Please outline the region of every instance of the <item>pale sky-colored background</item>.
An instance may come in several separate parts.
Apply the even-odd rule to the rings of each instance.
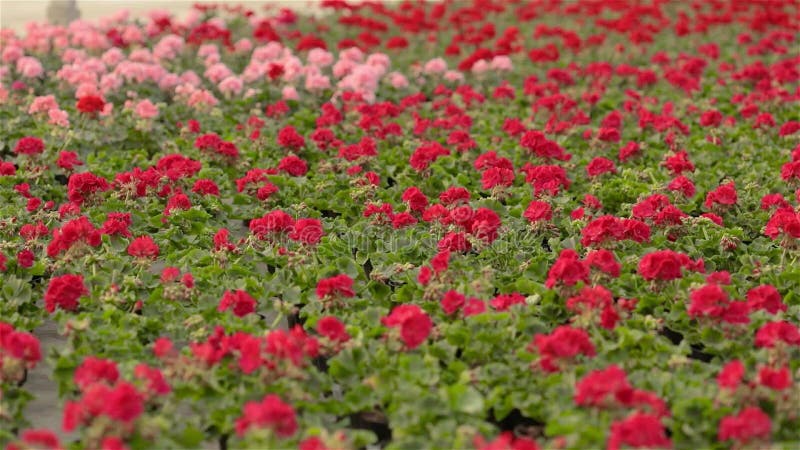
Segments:
[[[235,0],[218,0],[214,1],[194,0],[176,0],[172,1],[154,0],[77,0],[77,5],[82,19],[93,20],[110,15],[123,9],[129,10],[133,16],[141,16],[154,9],[164,9],[179,15],[184,15],[191,8],[194,3],[241,4],[260,12],[265,5],[270,4],[276,8],[288,7],[299,12],[314,13],[320,11],[316,5],[320,0],[253,0],[249,1]],[[46,21],[46,12],[49,0],[0,0],[0,27],[22,31],[26,23],[32,21]]]

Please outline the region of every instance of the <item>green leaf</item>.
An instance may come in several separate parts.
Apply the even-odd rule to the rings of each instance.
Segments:
[[[484,408],[484,399],[480,392],[471,386],[467,386],[462,384],[448,386],[447,393],[448,403],[451,409],[464,413],[473,415],[481,413]]]

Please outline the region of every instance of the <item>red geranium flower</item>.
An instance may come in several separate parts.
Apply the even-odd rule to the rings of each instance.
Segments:
[[[463,307],[466,301],[466,299],[464,295],[452,290],[450,290],[442,297],[441,301],[441,305],[444,312],[449,315],[453,314]]]
[[[767,439],[771,436],[772,430],[772,423],[769,417],[760,408],[751,406],[742,410],[739,414],[725,417],[721,420],[718,430],[718,440],[723,441],[734,440],[741,444],[756,440]]]
[[[131,256],[143,259],[156,259],[159,254],[159,248],[153,239],[149,236],[142,236],[133,240],[129,245],[126,252]]]
[[[294,409],[288,404],[284,402],[275,394],[269,394],[263,398],[262,402],[247,402],[244,407],[242,412],[242,416],[236,420],[236,431],[239,436],[243,436],[252,428],[265,428],[272,429],[279,437],[289,437],[295,434],[298,427]]]
[[[348,297],[354,297],[355,293],[353,289],[353,279],[345,274],[341,274],[332,277],[319,280],[316,289],[316,294],[319,299],[323,299],[329,296]]]
[[[755,338],[755,346],[761,348],[772,348],[779,344],[783,344],[793,346],[800,346],[800,329],[795,325],[787,321],[766,322],[756,333]]]
[[[89,290],[85,287],[82,275],[68,274],[51,278],[44,295],[45,306],[46,312],[53,313],[58,308],[67,311],[75,311],[78,307],[80,298],[89,294]]]
[[[102,97],[94,95],[84,95],[78,99],[76,105],[76,109],[82,113],[90,115],[95,115],[99,112],[102,112],[105,106],[106,102]]]
[[[422,212],[427,208],[428,204],[428,198],[421,192],[419,188],[413,186],[408,188],[403,192],[402,197],[403,202],[407,203],[409,207],[412,211]]]
[[[716,205],[719,205],[723,207],[729,207],[736,204],[738,199],[734,181],[718,186],[715,190],[708,193],[704,203],[704,206],[709,209]]]
[[[298,150],[305,146],[305,140],[302,135],[300,135],[294,127],[290,126],[286,126],[280,130],[277,136],[277,141],[280,146],[293,150]]]
[[[61,151],[57,160],[57,165],[67,171],[72,171],[75,166],[79,166],[84,164],[78,158],[77,153],[70,151]]]
[[[784,304],[778,291],[773,285],[764,285],[751,288],[746,295],[748,304],[751,310],[765,310],[771,314],[775,314],[787,310],[788,306]]]
[[[791,388],[793,384],[791,374],[787,365],[776,369],[768,367],[762,367],[759,372],[758,376],[759,384],[774,390],[779,391],[785,390]]]
[[[99,382],[104,382],[109,385],[113,385],[119,380],[119,373],[117,365],[113,360],[99,358],[92,356],[87,356],[75,371],[73,376],[73,380],[78,387],[83,390],[92,385]]]
[[[290,155],[282,159],[279,163],[278,168],[279,170],[287,173],[292,176],[301,176],[305,175],[308,171],[308,166],[306,162],[302,159],[294,155]]]
[[[57,435],[51,431],[46,429],[28,429],[21,433],[19,444],[10,443],[6,448],[8,450],[37,449],[63,450],[64,447],[60,443]]]
[[[542,221],[550,221],[552,218],[552,209],[549,203],[535,200],[530,202],[526,210],[522,215],[531,223],[536,223]]]
[[[473,440],[474,447],[478,450],[539,450],[539,448],[535,441],[525,437],[517,437],[511,432],[506,431],[500,434],[493,440],[487,443],[481,436],[477,435]]]
[[[42,140],[36,137],[30,136],[20,138],[14,148],[14,152],[19,155],[33,155],[40,154],[44,152],[45,148],[44,144]]]
[[[238,290],[234,291],[226,291],[219,303],[218,307],[218,311],[222,312],[231,309],[234,315],[238,317],[243,317],[254,312],[257,303],[255,299],[243,290]]]
[[[346,332],[344,324],[337,318],[333,316],[324,316],[317,322],[316,329],[319,334],[326,337],[332,341],[342,343],[347,342],[350,338],[349,334]]]
[[[725,365],[718,375],[717,378],[717,383],[720,388],[724,388],[734,390],[740,385],[745,372],[744,364],[739,360],[733,360]]]
[[[138,392],[134,386],[126,382],[119,382],[107,395],[99,396],[98,400],[102,402],[104,406],[103,411],[107,416],[115,420],[125,423],[130,423],[137,419],[144,411],[144,400],[142,395]]]
[[[318,244],[324,234],[321,222],[316,219],[297,219],[288,235],[289,238],[293,240],[304,244],[311,245]]]
[[[629,405],[632,399],[634,390],[627,380],[627,373],[616,365],[612,365],[603,370],[595,370],[590,372],[580,380],[576,386],[576,390],[574,400],[577,405],[584,406],[604,407],[617,405]]]
[[[648,281],[657,280],[667,281],[677,279],[682,277],[682,268],[691,269],[697,267],[686,255],[670,250],[662,250],[646,254],[641,259],[638,267],[638,271],[641,276]]]
[[[607,450],[616,450],[629,447],[636,448],[642,447],[651,449],[660,448],[672,448],[672,441],[667,437],[665,429],[659,417],[649,414],[639,413],[637,412],[623,420],[612,423],[610,434],[608,441]]]
[[[406,304],[395,307],[389,315],[382,318],[381,321],[385,326],[395,328],[400,328],[400,336],[406,347],[411,351],[426,341],[432,328],[433,324],[430,318],[419,306],[411,304]]]
[[[550,335],[542,334],[535,335],[533,340],[528,347],[528,351],[537,350],[540,356],[539,366],[546,372],[555,372],[559,370],[559,366],[558,362],[571,359],[581,354],[591,357],[596,354],[596,350],[589,337],[588,333],[584,330],[570,327],[566,325],[558,326]]]
[[[579,259],[578,255],[574,250],[568,249],[562,250],[554,264],[550,268],[545,285],[548,288],[552,288],[558,284],[565,286],[573,286],[580,281],[587,283],[589,282],[589,269]]]

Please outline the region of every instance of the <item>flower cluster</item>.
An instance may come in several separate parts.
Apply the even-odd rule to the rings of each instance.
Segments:
[[[12,325],[4,322],[0,322],[0,383],[4,383],[8,382],[15,383],[22,379],[25,375],[25,370],[35,368],[42,358],[39,340],[35,336],[28,332],[16,330]]]

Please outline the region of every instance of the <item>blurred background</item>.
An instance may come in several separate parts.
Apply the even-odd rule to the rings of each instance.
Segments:
[[[124,9],[129,10],[133,17],[142,16],[154,9],[166,10],[179,15],[186,13],[196,3],[219,4],[242,4],[257,11],[265,7],[272,8],[279,8],[288,7],[297,11],[305,11],[309,13],[314,13],[319,11],[318,5],[321,0],[219,0],[215,1],[201,0],[175,0],[171,1],[157,0],[76,0],[76,5],[81,14],[81,18],[91,21],[117,12]],[[48,20],[48,10],[51,0],[0,0],[0,27],[23,31],[26,23],[33,21],[39,22]]]

